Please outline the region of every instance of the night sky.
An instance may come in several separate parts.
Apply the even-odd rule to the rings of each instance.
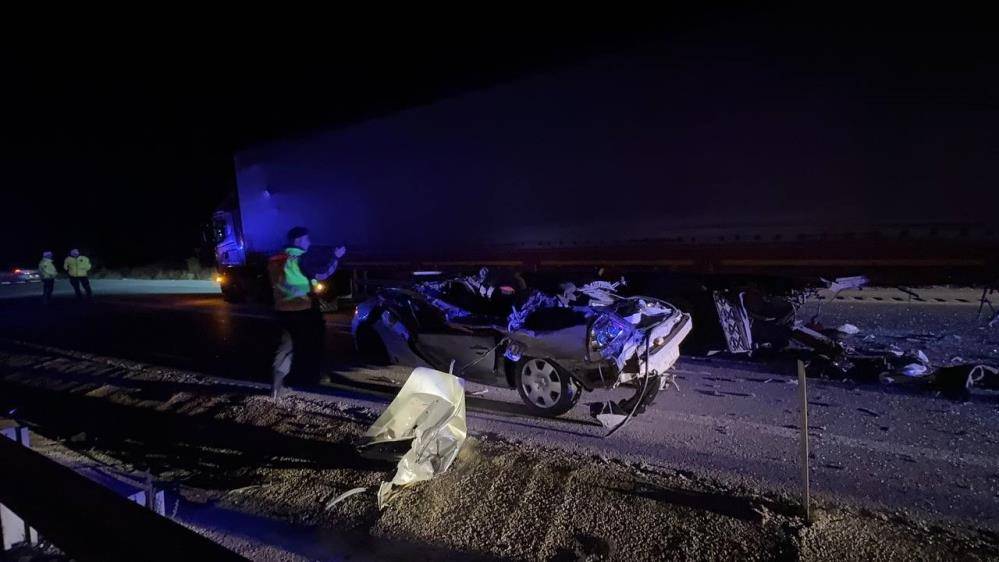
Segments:
[[[985,20],[972,16],[905,18],[899,16],[718,13],[677,14],[639,32],[610,31],[560,23],[524,30],[407,26],[403,28],[340,25],[321,34],[311,27],[293,39],[248,32],[231,36],[175,33],[145,38],[138,32],[126,39],[69,37],[49,54],[28,46],[5,49],[4,112],[0,141],[3,193],[0,226],[0,267],[32,266],[46,247],[61,256],[72,246],[86,250],[98,264],[119,266],[183,260],[200,244],[200,228],[234,185],[232,151],[260,141],[354,122],[603,53],[639,48],[651,41],[678,41],[703,47],[700,63],[710,65],[712,57],[756,57],[801,70],[775,86],[775,95],[795,97],[797,85],[814,97],[826,77],[839,85],[856,83],[856,90],[832,89],[827,95],[855,95],[871,108],[871,126],[896,130],[900,147],[914,115],[933,115],[920,126],[938,127],[950,146],[940,154],[940,167],[957,166],[971,154],[976,177],[999,177],[995,168],[981,165],[990,159],[999,165],[999,59],[993,36],[978,27]],[[983,201],[995,201],[994,193],[983,195]]]

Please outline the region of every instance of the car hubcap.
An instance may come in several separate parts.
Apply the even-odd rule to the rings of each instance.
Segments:
[[[562,392],[562,379],[558,372],[552,364],[544,360],[538,359],[532,359],[525,364],[522,371],[521,381],[524,392],[533,403],[543,408],[551,408],[558,402]]]

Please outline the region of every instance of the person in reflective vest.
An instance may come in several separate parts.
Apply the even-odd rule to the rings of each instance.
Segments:
[[[54,288],[54,284],[57,274],[57,270],[53,261],[53,253],[45,250],[39,263],[38,270],[43,286],[43,304],[49,304],[51,300]]]
[[[294,227],[287,233],[288,246],[281,252],[271,257],[268,263],[268,272],[273,291],[275,313],[282,330],[282,336],[274,357],[273,370],[272,394],[275,399],[279,398],[286,378],[291,374],[294,379],[314,383],[319,381],[325,338],[325,325],[318,301],[313,291],[314,282],[324,281],[335,273],[339,259],[345,254],[345,247],[337,247],[334,252],[334,258],[326,270],[314,274],[311,278],[302,271],[300,260],[310,247],[309,231],[303,227]]]
[[[70,282],[74,290],[77,300],[82,299],[81,285],[85,292],[88,299],[92,296],[90,284],[87,276],[91,266],[90,259],[80,253],[78,249],[72,249],[64,261],[64,268],[68,273]]]

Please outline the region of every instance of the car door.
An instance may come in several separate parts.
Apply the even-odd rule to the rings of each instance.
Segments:
[[[430,364],[443,371],[448,371],[453,360],[455,375],[491,384],[495,378],[496,356],[496,346],[500,338],[499,333],[491,327],[492,322],[487,318],[479,318],[475,320],[472,316],[447,320],[438,308],[420,299],[412,299],[409,303],[410,309],[417,325],[415,342],[419,352]]]
[[[419,348],[430,359],[432,364],[439,365],[441,370],[448,371],[452,361],[454,361],[453,374],[465,378],[492,383],[495,378],[497,334],[489,330],[472,330],[468,332],[456,331],[433,333],[420,333],[419,338]]]

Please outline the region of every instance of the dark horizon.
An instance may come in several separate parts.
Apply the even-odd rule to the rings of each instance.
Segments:
[[[657,42],[677,41],[702,48],[703,57],[688,64],[709,66],[714,57],[745,57],[764,64],[792,61],[801,71],[773,87],[775,97],[807,95],[820,104],[823,96],[852,95],[874,115],[869,127],[890,131],[897,144],[890,149],[904,167],[904,144],[915,126],[939,131],[939,139],[959,139],[940,149],[939,170],[987,181],[991,171],[977,163],[999,153],[996,127],[999,104],[999,65],[988,35],[951,22],[898,23],[894,30],[875,20],[799,23],[795,16],[697,14],[681,21],[638,32],[580,30],[565,35],[543,30],[519,34],[478,32],[373,36],[360,33],[324,43],[323,49],[293,48],[268,53],[265,49],[181,53],[179,48],[147,57],[141,65],[82,51],[56,60],[15,59],[10,82],[15,85],[2,138],[7,212],[0,228],[0,267],[33,267],[42,249],[52,249],[59,260],[73,246],[90,253],[96,264],[132,266],[158,262],[180,262],[200,245],[200,227],[234,187],[233,152],[258,142],[332,128],[557,67],[587,57]],[[822,92],[823,84],[854,84],[852,89]],[[982,200],[968,205],[989,204],[989,193],[982,193]],[[897,197],[908,197],[902,184]],[[847,161],[858,155],[839,155]]]

